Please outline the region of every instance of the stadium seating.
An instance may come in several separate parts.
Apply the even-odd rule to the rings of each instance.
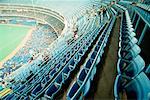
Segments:
[[[11,59],[5,62],[4,65],[6,68],[6,70],[3,70],[3,73],[7,72],[9,70],[11,72],[15,71],[16,70],[21,67],[21,65],[27,64],[30,59],[32,55],[24,51],[26,51],[30,52],[31,51],[35,51],[38,55],[38,51],[40,54],[41,52],[40,53],[39,51],[48,47],[50,43],[50,41],[52,41],[56,39],[56,36],[51,35],[54,34],[49,32],[44,32],[44,30],[48,30],[50,28],[48,27],[43,26],[38,30],[34,31],[32,34],[32,36],[31,40],[27,41],[27,42],[24,47],[20,49],[18,53]],[[39,56],[39,59],[36,61],[34,62],[37,64],[33,64],[29,65],[25,68],[19,69],[18,74],[23,72],[23,74],[14,76],[12,76],[16,78],[14,80],[16,81],[23,78],[27,78],[28,76],[27,74],[30,74],[31,69],[33,73],[37,71],[39,68],[34,66],[36,66],[40,64],[42,62],[43,58],[43,57],[42,58],[42,60]],[[47,38],[42,35],[48,36],[49,37],[49,41],[47,42],[48,39],[45,39]],[[15,68],[11,68],[11,67],[14,62],[15,64]],[[20,70],[25,70],[24,72]],[[44,54],[42,56],[46,56]],[[44,41],[41,41],[42,40]],[[26,74],[26,77],[25,75]]]
[[[76,99],[81,98],[87,94],[90,88],[91,81],[92,81],[96,72],[96,66],[100,60],[102,56],[102,55],[104,52],[104,47],[106,46],[108,38],[112,28],[113,24],[115,20],[115,16],[114,18],[112,18],[110,22],[106,28],[105,28],[95,45],[93,50],[91,51],[89,55],[90,55],[89,57],[84,64],[77,76],[77,78],[75,82],[73,84],[69,90],[67,94],[67,99]],[[112,13],[115,14],[117,13]],[[83,92],[83,96],[82,94]]]
[[[128,99],[136,99],[138,100],[143,99],[147,100],[149,99],[149,95],[148,97],[150,90],[150,86],[148,77],[142,72],[137,76],[137,77],[132,80],[131,80],[127,83],[124,85],[124,80],[125,80],[122,76],[121,74],[118,74],[115,81],[114,88],[115,91],[114,92],[115,99],[118,100],[120,99],[119,94],[119,92],[125,90],[128,97]]]
[[[31,85],[30,88],[26,86],[26,88],[24,87],[24,85],[23,86],[21,85],[21,87],[20,88],[17,88],[17,90],[13,90],[17,92],[17,91],[20,91],[21,88],[21,91],[23,91],[24,94],[26,89],[26,91],[29,92],[30,89],[31,88]],[[50,75],[54,76],[54,74],[59,72],[55,72],[62,68],[62,66],[58,66],[58,68],[55,68],[51,71]],[[71,55],[74,54],[75,51],[77,50],[77,48],[79,48],[79,46],[77,47],[77,46],[75,46],[75,51],[73,50],[73,48],[69,50],[72,50],[72,51],[69,52],[68,53],[71,53],[70,57]],[[49,70],[46,72],[43,71],[45,73],[49,72]],[[34,78],[34,80],[36,80],[36,78],[33,77],[32,79]],[[36,89],[33,90],[33,94]],[[61,57],[61,59],[65,57]],[[63,64],[64,62],[62,62],[63,65],[65,65]],[[42,77],[40,78],[41,81]],[[31,78],[29,80],[31,81]],[[36,81],[38,83],[39,81]],[[65,59],[63,61],[65,61]],[[58,64],[59,62],[57,62]],[[34,83],[36,85],[36,83]],[[22,89],[24,89],[24,91]],[[68,56],[67,56],[68,59]],[[43,75],[44,76],[45,74]],[[37,77],[38,80],[38,77]],[[46,68],[44,67],[46,69]],[[84,38],[85,39],[85,38]],[[68,49],[67,49],[68,50]],[[60,68],[59,68],[60,67]],[[56,69],[56,70],[55,70]],[[35,81],[34,81],[35,82]],[[38,86],[37,86],[38,87]],[[32,90],[32,89],[31,90]]]
[[[103,60],[103,56],[106,50],[106,46],[109,45],[111,33],[114,31],[112,26],[116,26],[115,22],[121,20],[119,32],[118,50],[117,52],[118,56],[116,66],[117,75],[115,77],[113,94],[115,100],[123,99],[127,97],[127,99],[148,100],[150,99],[150,82],[149,78],[150,72],[150,65],[147,66],[144,60],[141,55],[142,48],[137,44],[138,40],[131,21],[128,10],[130,8],[135,9],[136,13],[140,13],[146,21],[149,21],[149,16],[146,18],[149,12],[149,6],[142,4],[138,4],[132,7],[131,2],[125,1],[121,1],[118,3],[112,3],[105,1],[100,4],[96,1],[90,1],[94,2],[92,6],[91,2],[88,6],[83,6],[73,13],[73,17],[71,16],[67,17],[68,24],[66,33],[61,34],[62,31],[65,25],[63,24],[64,18],[58,13],[54,12],[46,8],[42,7],[36,7],[34,8],[30,6],[21,5],[11,5],[7,8],[8,5],[0,5],[0,14],[4,17],[0,17],[0,20],[7,20],[11,24],[17,24],[19,20],[19,23],[23,25],[35,26],[36,29],[33,32],[30,40],[26,42],[25,47],[21,48],[19,52],[11,59],[7,61],[4,65],[5,67],[0,69],[0,82],[7,81],[6,87],[0,86],[0,99],[7,100],[37,100],[60,99],[64,98],[68,100],[84,99],[88,95],[92,86],[93,81],[97,72],[98,68],[103,66],[99,65]],[[78,29],[77,33],[78,37],[76,39],[74,33],[71,29],[73,25],[72,26],[69,24],[75,24]],[[32,53],[36,53],[35,59],[30,59],[34,56],[29,54]],[[11,67],[13,62],[17,62],[15,68]],[[36,23],[40,20],[48,24]],[[35,18],[29,24],[28,21],[31,18]],[[4,74],[7,72],[11,72],[8,76]],[[79,11],[83,8],[86,8],[86,10]],[[24,8],[28,9],[28,13],[24,9]],[[22,10],[17,10],[20,8]],[[25,51],[29,53],[25,53]]]
[[[124,12],[121,17],[120,35],[120,39],[118,55],[119,59],[118,58],[117,68],[118,76],[117,74],[114,86],[114,96],[116,100],[122,99],[121,98],[119,94],[120,92],[125,90],[126,94],[128,99],[135,99],[139,100],[144,99],[149,99],[150,87],[150,82],[148,78],[144,72],[143,72],[145,67],[145,63],[142,57],[139,55],[141,51],[140,47],[136,44],[137,42],[137,38],[136,40],[134,30],[132,27],[131,22],[128,11],[124,7],[119,5],[119,6]]]
[[[53,98],[53,94],[54,96],[60,89],[63,83],[65,83],[65,82],[68,78],[70,74],[75,68],[77,64],[80,60],[82,56],[83,56],[85,52],[88,48],[86,48],[90,45],[91,45],[90,40],[87,38],[93,38],[97,35],[95,34],[93,34],[93,37],[88,34],[88,36],[84,37],[80,42],[78,46],[77,44],[75,48],[74,48],[77,53],[75,54],[74,55],[70,60],[63,68],[56,76],[54,79],[54,80],[51,81],[51,83],[49,83],[48,87],[43,90],[46,90],[45,93],[44,97],[47,98]],[[85,44],[83,44],[85,40],[83,39],[87,39],[87,43],[86,41]],[[97,33],[97,30],[92,31]],[[55,91],[52,92],[53,88]],[[80,49],[76,49],[78,48],[80,47]],[[92,34],[91,32],[90,34]],[[87,47],[85,47],[86,45]]]
[[[93,24],[97,19],[93,18],[95,19],[90,20],[87,26],[86,27],[83,25],[84,27],[80,30],[84,32],[84,34],[81,34],[81,36],[76,42],[71,44],[67,47],[66,47],[56,56],[51,59],[44,64],[46,62],[44,62],[40,65],[38,69],[35,69],[35,73],[34,71],[30,72],[27,69],[26,73],[24,70],[25,77],[23,76],[20,81],[20,79],[18,81],[14,80],[9,86],[13,89],[13,93],[9,95],[8,96],[9,99],[16,98],[28,98],[33,99],[33,98],[37,99],[42,96],[49,99],[54,97],[61,88],[63,84],[65,84],[71,73],[75,70],[78,63],[84,55],[87,50],[89,50],[90,47],[91,49],[92,43],[96,43],[95,47],[94,45],[95,50],[92,50],[91,53],[91,58],[92,60],[89,59],[89,60],[86,65],[88,65],[86,67],[90,69],[92,63],[93,63],[93,59],[97,59],[94,62],[99,62],[100,58],[97,58],[96,54],[97,55],[102,55],[104,51],[103,50],[106,45],[112,26],[115,20],[116,19],[111,19],[110,23],[107,26],[106,31],[108,28],[108,32],[104,31],[100,37],[98,36],[101,34],[97,34],[100,32],[98,27],[97,27]],[[34,62],[33,65],[32,65],[27,68],[31,68],[29,69],[34,70]],[[107,12],[107,16],[103,16],[108,18],[104,19],[107,20],[109,19],[109,15]],[[116,14],[117,13],[113,10],[111,10],[112,14]],[[94,77],[94,73],[96,73],[96,71],[94,67],[94,72],[92,77]],[[105,25],[101,27],[101,31],[103,29]],[[21,82],[19,85],[18,82],[21,81]],[[100,47],[102,49],[97,49]],[[93,71],[89,71],[90,73]],[[86,77],[90,77],[89,75]],[[19,74],[17,75],[20,77]],[[28,96],[28,97],[25,96],[29,95]],[[98,40],[97,42],[95,41]],[[102,42],[102,46],[101,44]],[[44,92],[44,96],[43,94]]]
[[[141,8],[137,6],[133,6],[128,3],[122,1],[117,4],[119,4],[126,7],[128,9],[134,9],[135,12],[144,19],[146,23],[150,23],[149,18],[150,20],[149,11],[147,10],[141,9]]]

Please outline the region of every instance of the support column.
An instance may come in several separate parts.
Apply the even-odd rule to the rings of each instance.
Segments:
[[[135,33],[139,24],[140,18],[140,17],[138,17],[138,19],[134,29],[135,29]]]
[[[140,45],[145,35],[146,29],[147,31],[148,25],[146,23],[145,26],[140,36],[138,43],[138,45]]]

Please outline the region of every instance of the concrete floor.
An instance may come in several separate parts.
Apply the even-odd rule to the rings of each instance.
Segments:
[[[99,64],[98,63],[97,70],[97,74],[96,74],[93,82],[89,93],[87,97],[84,98],[86,99],[103,100],[107,100],[114,99],[113,94],[113,90],[114,82],[116,75],[117,71],[116,73],[117,60],[118,44],[119,33],[120,23],[120,19],[121,18],[117,17],[115,24],[112,31],[110,39],[108,45],[105,49],[105,54],[104,52],[103,58]]]

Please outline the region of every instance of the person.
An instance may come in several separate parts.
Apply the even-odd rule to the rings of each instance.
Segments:
[[[77,35],[78,29],[77,25],[74,30],[74,39],[76,40],[78,37],[78,33]]]
[[[1,84],[2,88],[5,88],[6,85],[4,81],[2,81]]]

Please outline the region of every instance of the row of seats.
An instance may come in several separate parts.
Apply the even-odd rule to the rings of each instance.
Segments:
[[[130,18],[127,9],[122,6],[119,7],[124,11],[121,17],[120,35],[119,40],[119,47],[118,56],[117,71],[118,75],[116,77],[114,85],[114,96],[116,100],[122,99],[121,98],[120,94],[125,91],[128,99],[146,100],[150,99],[150,81],[144,72],[145,64],[145,63],[142,57],[139,55],[141,51],[140,47],[137,44],[138,40],[135,38],[136,34],[134,32],[133,26]],[[123,96],[122,98],[124,98]]]
[[[58,91],[52,91],[54,92],[50,91],[53,90],[53,89],[56,84],[60,86],[57,86],[57,89],[55,88],[56,90],[60,91],[58,90],[62,87],[61,86],[69,76],[72,71],[74,70],[76,65],[80,60],[82,56],[82,54],[84,54],[87,49],[89,44],[91,43],[87,44],[89,43],[87,42],[91,42],[89,41],[88,40],[92,37],[89,37],[90,34],[87,34],[87,36],[83,37],[79,43],[76,44],[77,48],[75,48],[76,53],[74,53],[69,61],[64,66],[56,76],[49,84],[47,87],[47,88],[44,89],[45,93],[44,97],[49,98],[53,97],[53,95]],[[96,28],[96,30],[92,32],[92,33],[98,30]],[[86,46],[84,46],[84,44],[85,42]],[[87,40],[88,41],[85,41],[86,38]]]
[[[131,10],[137,14],[148,24],[150,23],[150,19],[149,21],[150,17],[150,13],[149,12],[142,9],[136,6],[130,5],[129,4],[122,1],[117,4],[127,7],[125,8],[128,8],[128,10]]]
[[[55,94],[59,91],[62,86],[62,85],[66,83],[65,81],[69,78],[70,74],[76,69],[77,65],[80,61],[82,57],[83,57],[85,53],[89,48],[92,44],[93,40],[94,41],[98,34],[99,30],[99,29],[95,31],[88,35],[90,36],[89,39],[87,38],[86,37],[84,38],[88,40],[85,42],[79,42],[83,45],[82,46],[79,50],[78,48],[78,53],[73,56],[71,62],[70,60],[70,64],[67,64],[63,69],[57,76],[51,84],[49,84],[49,87],[46,91],[44,97],[50,99],[52,99]]]
[[[138,3],[137,6],[144,9],[144,10],[149,11],[150,11],[150,5],[149,5]]]
[[[147,4],[136,2],[135,6],[136,4],[136,6],[141,8],[147,11],[150,11],[150,5],[148,4]],[[120,2],[125,3],[129,5],[133,5],[134,6],[131,1],[122,1]],[[147,0],[143,0],[145,1]]]
[[[148,10],[144,9],[146,10],[144,10],[139,7],[134,6],[130,4],[130,2],[121,1],[117,3],[119,3],[119,5],[121,5],[127,8],[129,12],[130,10],[133,14],[135,11],[136,14],[140,16],[141,20],[142,18],[144,22],[149,25],[150,21],[149,18],[150,20],[150,12],[149,14]],[[150,70],[149,66],[146,66],[145,71],[145,73],[149,76],[150,75],[150,71],[149,68]],[[145,4],[141,4],[144,6],[144,5],[147,6],[149,6]],[[140,4],[142,3],[137,3],[137,6]],[[148,8],[149,7],[147,7],[147,8]],[[132,17],[133,17],[133,16],[132,15]],[[150,78],[150,77],[149,77],[149,78]]]
[[[86,96],[90,88],[90,85],[93,80],[94,76],[96,72],[96,66],[99,62],[101,59],[103,52],[104,54],[104,49],[107,43],[111,30],[115,20],[115,18],[112,18],[109,24],[107,24],[106,28],[105,28],[101,34],[101,35],[97,41],[89,55],[89,56],[84,64],[81,69],[77,76],[76,80],[74,82],[71,86],[71,87],[68,92],[67,94],[67,98],[68,100],[73,99],[80,99],[84,97],[82,96]]]

